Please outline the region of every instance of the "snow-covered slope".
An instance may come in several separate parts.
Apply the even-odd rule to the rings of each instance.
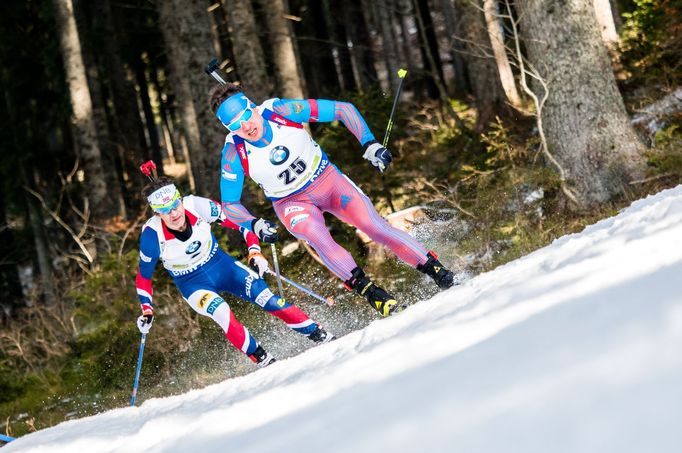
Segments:
[[[619,215],[560,239],[543,249],[409,308],[399,316],[374,322],[365,329],[248,375],[175,397],[145,401],[141,407],[120,409],[74,421],[22,437],[3,448],[2,453],[18,451],[107,452],[215,451],[220,452],[491,452],[682,452],[682,186],[637,202]]]

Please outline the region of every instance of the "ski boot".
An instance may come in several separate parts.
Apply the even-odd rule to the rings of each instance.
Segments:
[[[403,310],[406,306],[398,304],[394,297],[381,288],[377,286],[366,277],[363,270],[357,267],[352,271],[352,277],[343,284],[348,288],[355,291],[366,298],[372,307],[374,307],[382,316],[387,317]]]
[[[428,258],[426,263],[417,266],[417,270],[422,272],[433,278],[438,287],[442,289],[446,289],[452,287],[454,284],[454,274],[439,262],[437,254],[433,251],[429,251],[427,255]]]
[[[253,353],[249,357],[258,367],[263,368],[275,362],[277,360],[269,354],[259,345]]]
[[[326,331],[318,325],[314,331],[308,335],[308,338],[316,343],[323,344],[331,341],[337,338],[332,334]]]

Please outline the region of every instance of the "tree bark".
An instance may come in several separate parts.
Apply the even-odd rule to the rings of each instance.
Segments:
[[[339,77],[339,82],[343,91],[353,91],[357,90],[358,86],[354,73],[349,49],[347,43],[346,33],[347,27],[351,24],[344,24],[344,12],[348,7],[348,5],[332,0],[323,0],[324,15],[331,41],[331,47]]]
[[[102,16],[84,8],[90,5],[85,4],[80,0],[74,0],[74,10],[79,36],[83,37],[81,41],[81,52],[86,70],[88,85],[91,94],[92,106],[92,115],[97,135],[97,140],[100,150],[105,181],[110,197],[116,201],[117,213],[122,219],[127,217],[126,203],[123,197],[122,183],[123,179],[119,172],[118,154],[112,138],[112,129],[115,129],[116,114],[108,114],[104,94],[107,78],[100,75],[101,70],[104,66],[100,53],[95,51],[97,44],[97,38],[94,30],[99,28],[98,20]]]
[[[49,251],[45,236],[44,225],[35,201],[25,188],[31,187],[25,167],[25,159],[20,159],[17,165],[17,175],[20,185],[25,187],[21,191],[28,210],[28,220],[31,227],[37,261],[42,283],[41,291],[47,304],[52,304],[54,300],[54,292],[53,275]],[[19,156],[23,150],[17,132],[26,129],[20,127],[13,103],[7,87],[7,69],[0,71],[0,85],[6,110],[6,116],[9,123],[15,155]],[[7,228],[7,232],[2,234],[5,228],[5,209],[3,196],[3,200],[0,204],[1,213],[0,232],[4,240],[12,241],[13,237],[11,228]],[[12,281],[8,281],[3,285],[9,292],[12,287]],[[17,273],[18,294],[20,297],[22,291]],[[13,244],[13,242],[5,242],[5,244]]]
[[[260,0],[264,5],[264,10],[266,14],[266,24],[269,34],[268,36],[272,49],[279,94],[282,98],[299,99],[304,98],[304,80],[300,71],[293,39],[293,33],[289,20],[285,17],[288,13],[288,7],[284,0]]]
[[[439,99],[443,102],[448,102],[447,92],[442,69],[442,64],[439,53],[439,49],[427,0],[413,0],[413,5],[415,9],[415,13],[416,23],[420,40],[420,47],[423,53],[424,69],[433,82],[427,84],[430,98]]]
[[[19,260],[26,261],[28,253],[23,250],[21,254],[17,253],[16,240],[16,235],[13,229],[7,222],[6,209],[4,197],[0,197],[0,241],[2,253],[0,256],[0,292],[3,296],[0,306],[3,312],[0,315],[0,325],[2,325],[4,314],[11,318],[11,309],[21,307],[23,297],[20,277],[19,276]]]
[[[549,148],[564,171],[580,203],[589,206],[607,201],[614,195],[626,191],[629,181],[641,179],[645,171],[644,148],[630,124],[622,98],[617,88],[607,51],[601,39],[591,0],[529,0],[515,3],[520,16],[521,33],[530,61],[548,85],[548,98],[541,114]]]
[[[618,34],[611,5],[610,0],[593,0],[596,18],[603,41],[609,51],[613,51],[618,41]]]
[[[393,7],[393,0],[377,0],[375,9],[381,32],[383,53],[386,66],[388,79],[390,83],[391,91],[395,92],[400,82],[397,72],[399,68],[399,57],[398,48],[392,27],[389,8]]]
[[[41,289],[45,302],[49,305],[54,303],[55,292],[52,263],[42,215],[35,198],[24,189],[24,195],[28,208],[28,217],[32,232],[41,284]],[[19,170],[21,181],[26,189],[33,186],[29,181],[26,170],[23,163],[20,163]]]
[[[225,0],[225,7],[228,23],[229,34],[232,42],[232,46],[236,51],[234,56],[240,82],[245,86],[251,98],[257,102],[262,102],[273,94],[273,86],[268,73],[263,50],[259,40],[256,23],[252,6],[250,0]]]
[[[219,193],[219,150],[223,142],[224,132],[209,108],[207,100],[212,81],[203,71],[204,66],[212,57],[212,40],[210,30],[210,24],[205,1],[197,0],[165,0],[158,3],[160,23],[166,45],[171,73],[172,88],[175,93],[182,126],[190,157],[190,168],[196,188],[197,195],[216,197]]]
[[[94,3],[94,8],[101,21],[102,31],[106,37],[103,41],[102,51],[105,56],[104,63],[110,80],[111,96],[113,107],[112,123],[113,127],[113,140],[123,161],[122,163],[127,190],[137,195],[145,182],[139,176],[138,166],[145,160],[146,148],[144,129],[136,101],[136,93],[131,69],[126,70],[121,54],[121,49],[117,24],[111,4],[111,0],[101,0]],[[133,199],[137,200],[138,196],[134,195]]]
[[[499,16],[498,5],[497,0],[483,0],[483,8],[489,39],[502,86],[508,100],[513,106],[517,108],[521,106],[521,99],[518,92],[512,70],[505,47],[504,37],[502,31],[502,23]]]
[[[77,30],[72,1],[68,0],[52,0],[59,37],[60,44],[71,101],[72,111],[71,127],[77,152],[85,175],[84,182],[87,188],[91,211],[94,219],[104,219],[110,217],[116,213],[115,201],[110,197],[106,186],[101,154],[93,117],[93,105],[81,52],[81,45]]]
[[[378,77],[375,65],[375,60],[371,43],[371,38],[366,17],[363,12],[362,0],[351,0],[346,3],[344,10],[345,21],[348,25],[348,38],[351,44],[351,57],[356,71],[359,88],[363,91],[372,86],[378,84]]]
[[[296,34],[299,38],[299,48],[307,63],[303,68],[307,88],[308,96],[313,98],[326,97],[330,91],[336,92],[340,88],[334,62],[331,52],[327,52],[327,43],[329,39],[326,28],[318,25],[324,23],[324,13],[321,2],[310,2],[304,15],[304,21],[294,23]]]
[[[460,40],[453,38],[448,41],[448,50],[453,68],[454,74],[456,92],[462,95],[469,94],[471,90],[468,79],[468,75],[463,57],[462,58],[463,46]],[[440,8],[443,14],[446,31],[451,36],[462,36],[460,21],[457,21],[453,0],[440,0]]]
[[[400,27],[402,32],[402,51],[409,73],[412,74],[412,86],[417,100],[423,99],[426,89],[423,75],[421,69],[424,65],[423,59],[421,53],[416,50],[420,48],[419,43],[420,39],[419,36],[412,37],[411,29],[416,28],[416,22],[413,12],[412,0],[397,0]],[[431,80],[427,77],[426,80]]]
[[[139,99],[143,114],[149,142],[149,151],[140,163],[151,159],[158,164],[157,171],[160,176],[164,174],[162,162],[162,156],[160,146],[160,139],[152,108],[151,100],[149,96],[149,91],[148,82],[145,73],[144,63],[140,58],[135,64],[135,75],[138,88]],[[139,177],[135,179],[143,179]]]

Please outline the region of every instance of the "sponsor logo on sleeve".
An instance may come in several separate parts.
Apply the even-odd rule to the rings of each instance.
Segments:
[[[231,181],[236,181],[237,179],[237,175],[234,173],[228,172],[228,171],[223,169],[222,171],[221,169],[221,174],[222,178]]]
[[[152,261],[151,257],[146,256],[141,250],[140,253],[140,258],[143,262],[147,262],[148,263]]]
[[[245,292],[248,297],[252,296],[251,295],[251,292],[252,284],[255,279],[255,276],[251,273],[249,273],[246,278],[245,281]]]
[[[210,293],[204,293],[198,302],[198,307],[201,309],[203,309],[206,305],[209,300],[212,296],[212,294]]]
[[[266,288],[256,297],[255,302],[255,303],[261,307],[265,307],[265,306],[268,302],[274,295],[271,291],[270,289]]]
[[[206,310],[208,314],[213,315],[216,310],[221,304],[225,302],[221,297],[216,297],[211,301]]]
[[[220,210],[218,206],[212,201],[210,203],[211,212],[211,216],[214,217],[218,216],[220,212]]]

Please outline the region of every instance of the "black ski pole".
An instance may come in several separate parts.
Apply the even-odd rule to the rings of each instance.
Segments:
[[[393,118],[397,105],[401,91],[402,85],[404,80],[407,73],[407,69],[399,69],[397,73],[400,80],[396,93],[393,104],[386,130],[382,145],[386,148],[388,143],[390,133],[392,129],[393,123]]]

